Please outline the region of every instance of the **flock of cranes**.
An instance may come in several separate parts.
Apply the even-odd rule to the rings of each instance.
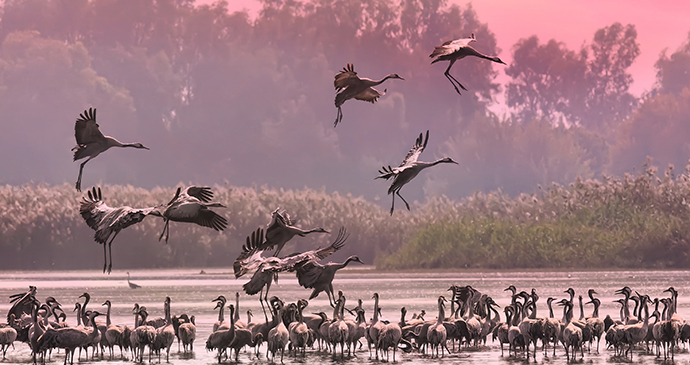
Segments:
[[[190,186],[183,189],[179,187],[170,201],[153,207],[133,208],[128,206],[110,207],[104,201],[100,187],[93,187],[81,201],[80,212],[87,225],[95,231],[94,240],[103,246],[104,258],[103,273],[110,273],[112,269],[112,243],[121,230],[140,222],[149,215],[161,217],[165,223],[159,239],[168,242],[171,221],[192,223],[222,232],[228,225],[227,219],[211,208],[226,208],[222,203],[212,201],[213,193],[209,187]],[[130,147],[149,150],[141,143],[123,143],[112,137],[103,135],[97,122],[95,108],[90,108],[79,115],[75,123],[75,137],[77,145],[73,148],[75,161],[87,158],[80,166],[76,189],[81,191],[83,169],[86,163],[113,147]],[[392,180],[388,193],[393,196],[390,213],[393,214],[395,195],[401,198],[409,211],[410,206],[400,193],[401,189],[424,169],[442,163],[457,163],[448,156],[430,163],[417,160],[427,145],[430,133],[427,129],[426,135],[420,134],[412,148],[398,167],[385,166],[380,169],[376,179]],[[336,90],[335,105],[338,111],[334,127],[342,120],[341,106],[346,100],[353,99],[368,101],[373,103],[384,94],[373,88],[389,79],[405,80],[397,74],[390,74],[378,81],[359,77],[350,63],[334,77],[334,86]],[[302,236],[315,232],[329,233],[322,228],[304,231],[292,226],[288,214],[275,211],[266,232],[266,241],[253,242],[252,250],[244,252],[240,255],[251,255],[242,259],[252,258],[271,248],[276,248],[273,257],[277,258],[286,242],[296,235]],[[503,63],[499,58],[482,55],[468,44],[475,40],[473,33],[471,38],[449,41],[436,48],[432,54],[432,63],[448,60],[450,64],[445,74],[459,93],[456,84],[467,90],[448,73],[452,65],[459,59],[470,55]],[[287,269],[278,264],[261,261],[260,264],[246,266],[240,270],[261,267],[262,271],[255,276],[258,284],[249,282],[249,286],[269,289],[270,284],[263,284],[268,276]],[[333,302],[333,288],[316,287],[308,279],[304,279],[306,287],[314,288],[315,292],[326,291]],[[318,266],[310,264],[310,269]]]
[[[286,307],[280,299],[268,297],[271,282],[276,281],[280,272],[295,272],[300,286],[312,290],[310,301],[325,291],[334,310],[332,324],[333,347],[339,343],[343,357],[348,338],[346,334],[351,323],[344,318],[345,298],[341,293],[336,297],[332,283],[337,271],[352,262],[363,262],[356,256],[350,256],[345,262],[324,264],[319,262],[343,247],[348,237],[345,227],[340,229],[334,241],[326,247],[280,257],[281,249],[294,237],[317,233],[331,233],[323,228],[302,229],[293,225],[287,212],[278,208],[272,213],[271,220],[266,229],[260,228],[250,234],[233,267],[237,278],[253,271],[253,277],[242,287],[248,295],[259,294],[259,300],[263,309],[265,322],[259,337],[245,333],[237,317],[240,308],[229,307],[232,319],[229,326],[222,327],[226,332],[216,334],[214,328],[214,339],[228,345],[219,349],[231,348],[237,349],[265,340],[274,356],[280,350],[281,356],[288,339],[304,353],[310,338],[305,335],[302,310],[309,304],[306,299]],[[227,219],[213,209],[226,207],[223,203],[214,201],[211,187],[189,186],[185,188],[178,187],[172,199],[151,207],[132,208],[128,206],[112,207],[105,203],[100,186],[87,191],[80,204],[80,214],[90,228],[95,230],[94,240],[103,245],[104,273],[112,272],[112,243],[121,230],[138,223],[150,215],[163,218],[164,226],[158,240],[168,242],[171,221],[191,223],[223,232],[228,225]],[[96,119],[96,108],[90,108],[79,115],[75,123],[74,162],[86,158],[80,165],[76,188],[80,192],[84,165],[112,147],[130,147],[149,150],[141,143],[123,143],[102,133]],[[424,169],[442,163],[457,163],[448,156],[430,163],[417,160],[428,144],[429,130],[425,134],[421,133],[399,167],[383,166],[376,179],[392,180],[388,192],[393,198],[390,214],[394,211],[395,194],[401,199],[409,211],[410,206],[400,193],[401,189]],[[358,77],[352,64],[347,64],[345,68],[335,76],[334,85],[336,92],[335,103],[337,114],[334,127],[342,121],[342,104],[352,98],[375,103],[386,91],[380,92],[374,88],[389,79],[405,80],[394,72],[379,80]],[[475,40],[474,35],[470,38],[446,42],[431,54],[432,62],[451,61],[444,74],[459,94],[459,88],[468,90],[448,73],[456,61],[469,55],[503,63],[499,58],[482,55],[468,44]],[[75,333],[75,329],[50,329],[46,322],[42,338],[34,331],[30,340],[35,353],[48,348],[64,348],[73,358],[75,347],[63,346],[58,333],[74,333],[75,338],[84,335],[92,339],[97,331]],[[130,344],[135,358],[142,360],[144,347],[156,348],[152,341],[159,336],[156,327],[146,325],[147,313],[146,308],[135,306],[135,325],[132,334],[141,332],[139,342]],[[394,359],[396,346],[402,339],[402,333],[376,320],[373,329],[367,331],[368,338],[377,333],[372,339],[377,352],[383,345],[385,353],[392,348]],[[35,299],[35,288],[20,299],[14,297],[20,305],[8,319],[9,328],[24,315],[30,317],[29,323],[39,329],[38,313],[43,306]],[[168,341],[172,326],[170,315],[170,299],[167,298],[164,305],[166,317],[162,324],[168,354],[170,347]],[[82,328],[97,328],[95,318],[103,314],[93,310],[90,315],[77,316],[83,323]],[[60,303],[45,303],[43,317],[47,318]],[[361,302],[354,312],[360,324],[365,323]],[[441,338],[442,326],[439,321],[431,330],[436,338]],[[276,317],[285,315],[285,309],[292,321],[276,321]],[[376,305],[373,316],[378,319],[378,295],[374,295]],[[140,288],[137,284],[131,283],[128,272],[127,281],[130,288]],[[439,298],[439,310],[443,311],[444,301]],[[440,345],[439,340],[434,340],[435,348],[437,353]],[[300,334],[292,335],[293,327],[300,329]],[[210,338],[207,346],[216,346]],[[326,318],[324,314],[318,317],[325,323]],[[221,318],[225,303],[220,306]],[[80,310],[85,310],[88,298]],[[348,353],[352,344],[348,341]],[[269,313],[274,319],[269,322]],[[263,254],[273,251],[270,256]]]
[[[536,290],[518,292],[513,284],[504,290],[511,292],[510,301],[503,306],[504,321],[500,314],[501,307],[489,295],[469,286],[452,285],[449,299],[442,295],[437,296],[437,318],[426,320],[423,312],[407,320],[407,308],[401,307],[400,321],[384,320],[381,316],[379,293],[373,293],[373,307],[369,317],[361,298],[355,308],[347,309],[345,293],[338,291],[331,318],[325,312],[305,313],[310,301],[303,299],[290,304],[275,296],[267,302],[270,314],[261,321],[253,321],[251,310],[247,310],[247,322],[241,320],[240,294],[236,292],[234,304],[221,295],[210,301],[218,311],[218,318],[210,327],[205,342],[205,349],[217,352],[216,357],[219,363],[232,358],[237,362],[243,347],[249,359],[261,356],[261,347],[265,342],[266,360],[283,362],[286,347],[296,357],[305,357],[308,351],[330,352],[334,359],[348,359],[364,351],[361,346],[365,340],[370,358],[396,361],[397,349],[409,354],[414,351],[431,358],[443,357],[465,349],[486,350],[489,337],[501,348],[501,357],[505,356],[504,345],[508,346],[508,358],[537,360],[537,350],[540,344],[545,361],[565,355],[565,361],[583,361],[585,353],[600,352],[600,341],[604,339],[606,349],[616,361],[632,361],[634,352],[653,354],[658,358],[673,359],[678,346],[690,340],[690,325],[676,312],[678,293],[672,286],[663,292],[669,296],[651,299],[650,295],[637,293],[627,286],[619,290],[620,318],[599,317],[600,302],[594,289],[587,290],[588,303],[570,287],[561,299],[551,297],[547,299],[548,316],[537,315],[539,296]],[[32,350],[32,362],[45,362],[54,349],[64,350],[64,363],[73,363],[75,354],[81,359],[83,349],[88,360],[96,357],[113,359],[118,346],[120,359],[126,359],[125,352],[129,352],[132,360],[143,363],[148,348],[148,361],[155,357],[169,361],[174,341],[178,343],[178,352],[193,353],[197,337],[196,315],[172,312],[170,296],[163,299],[163,317],[150,318],[147,308],[135,303],[131,311],[134,318],[133,325],[112,323],[111,318],[111,299],[106,299],[102,304],[107,311],[89,310],[90,293],[81,294],[75,305],[76,325],[67,323],[67,315],[58,300],[51,296],[42,303],[36,299],[36,287],[31,287],[29,291],[12,296],[13,305],[7,316],[8,323],[0,324],[0,351],[5,359],[8,347],[19,341],[27,343]],[[562,316],[554,315],[553,303],[563,307]],[[584,305],[593,305],[591,315],[585,315]],[[579,319],[574,316],[574,306],[579,306]],[[630,301],[635,303],[634,309],[630,309]]]

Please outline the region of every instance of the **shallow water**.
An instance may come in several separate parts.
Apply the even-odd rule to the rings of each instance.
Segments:
[[[400,307],[405,306],[408,311],[408,319],[423,308],[427,313],[426,320],[437,316],[436,301],[439,295],[450,297],[449,287],[454,284],[469,285],[491,296],[502,306],[509,304],[509,293],[503,290],[512,284],[522,291],[536,288],[539,295],[538,317],[548,315],[545,299],[551,296],[560,299],[568,296],[563,291],[569,287],[585,297],[589,288],[595,289],[602,304],[600,315],[618,318],[619,305],[612,300],[621,298],[613,293],[625,285],[653,298],[669,296],[662,291],[673,285],[679,292],[678,312],[682,317],[690,318],[690,271],[597,271],[569,272],[536,271],[381,273],[366,269],[346,269],[339,272],[334,283],[335,290],[343,290],[348,300],[348,307],[355,307],[357,299],[362,298],[369,319],[373,306],[372,293],[379,292],[383,318],[397,323],[400,319]],[[204,274],[198,269],[179,270],[148,270],[130,271],[132,280],[143,287],[139,289],[129,289],[126,273],[117,271],[108,276],[96,271],[40,272],[16,271],[0,271],[0,311],[3,322],[10,305],[8,295],[26,291],[30,285],[38,286],[37,298],[42,301],[48,296],[54,296],[68,313],[68,322],[76,325],[76,317],[70,312],[82,293],[87,292],[92,296],[87,309],[106,311],[100,304],[109,299],[113,304],[111,317],[113,323],[133,325],[132,307],[135,302],[147,307],[151,318],[163,316],[163,302],[166,296],[171,296],[172,314],[188,313],[196,315],[197,335],[192,356],[178,353],[176,344],[172,346],[170,363],[195,365],[217,363],[215,353],[205,351],[204,344],[218,315],[211,300],[222,294],[230,300],[239,290],[241,319],[246,322],[246,309],[252,309],[255,322],[263,322],[263,313],[257,296],[249,297],[242,292],[242,286],[250,277],[244,277],[236,280],[230,271],[225,269],[206,269]],[[397,362],[415,364],[428,363],[439,364],[472,363],[499,364],[524,360],[502,356],[498,343],[490,343],[490,337],[487,346],[459,350],[438,360],[415,353],[409,354],[397,353]],[[269,294],[278,296],[287,302],[309,297],[310,291],[300,288],[293,274],[283,273],[277,283],[272,284]],[[4,363],[27,363],[31,361],[31,353],[27,344],[15,342],[15,349],[10,349]],[[584,362],[601,364],[626,361],[612,356],[612,351],[604,350],[603,338],[600,353],[585,353]],[[332,362],[330,355],[309,349],[305,358],[285,356],[285,363]],[[325,312],[332,315],[327,296],[323,292],[319,297],[311,301],[305,312]],[[537,350],[537,363],[566,363],[563,347],[558,347],[555,357],[546,358]],[[370,360],[364,339],[365,347],[344,362],[352,363],[377,362]],[[250,358],[251,350],[240,354],[240,363],[266,363],[264,343],[260,359]],[[657,363],[656,357],[637,350],[634,354],[634,363]],[[681,346],[681,352],[676,354],[676,362],[690,363],[690,355]],[[80,363],[100,362],[116,364],[132,362],[115,359],[109,362],[107,354],[105,360],[86,360],[83,356]],[[61,353],[52,355],[51,363],[62,363],[65,357]],[[585,307],[585,314],[590,314],[593,308],[589,305]],[[559,308],[554,315],[559,318],[563,315]],[[579,316],[577,306],[574,315]]]

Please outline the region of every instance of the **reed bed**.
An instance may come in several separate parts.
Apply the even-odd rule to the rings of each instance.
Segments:
[[[249,233],[268,223],[272,211],[278,207],[286,209],[301,228],[321,226],[334,232],[343,225],[350,233],[348,244],[333,259],[355,254],[382,269],[401,270],[435,268],[661,268],[684,267],[689,264],[690,175],[687,170],[676,177],[671,165],[660,177],[655,167],[645,164],[638,174],[576,181],[566,186],[555,184],[546,188],[538,187],[536,193],[512,197],[500,191],[489,193],[478,192],[457,202],[440,195],[413,206],[412,211],[398,210],[390,217],[388,208],[362,198],[314,189],[286,190],[260,186],[244,187],[214,186],[215,200],[228,206],[220,211],[230,222],[224,233],[189,224],[172,223],[169,244],[157,240],[164,224],[158,217],[148,217],[141,223],[122,231],[113,244],[114,268],[169,267],[230,267]],[[68,184],[54,186],[30,183],[19,186],[0,186],[0,262],[4,269],[82,269],[102,267],[102,250],[93,240],[93,233],[78,214],[78,206],[82,196]],[[130,186],[106,185],[101,188],[107,205],[143,207],[166,203],[173,195],[175,187],[156,187],[150,190]],[[294,239],[286,248],[286,253],[306,250],[329,244],[332,237],[323,234]]]

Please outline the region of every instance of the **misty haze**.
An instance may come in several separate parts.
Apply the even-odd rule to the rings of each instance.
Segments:
[[[154,216],[122,232],[112,245],[115,268],[227,266],[238,254],[247,236],[258,227],[266,227],[275,208],[286,209],[298,227],[321,226],[334,233],[344,225],[351,234],[346,246],[333,257],[338,260],[353,254],[380,268],[492,267],[681,267],[689,260],[671,252],[687,247],[687,206],[688,120],[690,116],[690,39],[660,54],[655,65],[657,79],[640,98],[632,94],[630,67],[642,51],[635,24],[602,24],[579,48],[569,48],[558,40],[535,36],[523,38],[511,47],[508,65],[476,57],[461,58],[449,72],[465,88],[459,96],[443,73],[449,63],[430,64],[430,53],[445,41],[473,36],[472,48],[487,56],[501,55],[491,24],[482,21],[470,4],[402,2],[263,2],[255,18],[246,12],[230,12],[225,2],[196,4],[192,1],[15,1],[3,3],[0,54],[0,114],[6,131],[1,135],[2,247],[13,254],[0,258],[5,269],[99,268],[101,250],[78,211],[79,202],[91,186],[100,186],[108,206],[150,207],[168,202],[178,186],[212,186],[228,226],[222,232],[173,222],[169,243],[157,242],[164,223]],[[72,162],[75,120],[88,108],[96,108],[100,131],[125,143],[139,142],[151,149],[113,148],[84,165],[81,194],[74,189],[80,162]],[[382,168],[399,165],[419,134],[429,130],[429,144],[418,160],[433,161],[446,157],[458,162],[425,170],[400,190],[410,209],[396,196],[396,210],[390,215],[389,181],[374,179]],[[360,76],[378,80],[393,73],[403,78],[375,86],[382,94],[374,104],[352,99],[342,104],[342,121],[335,129],[334,76],[350,62]],[[298,252],[329,244],[329,238],[310,236],[289,242],[285,252]],[[572,247],[587,247],[576,251],[578,261],[566,258]],[[658,226],[633,224],[652,217]],[[495,114],[500,99],[508,112]],[[496,81],[505,72],[506,83]]]
[[[639,59],[650,57],[648,25],[620,20],[599,24],[576,46],[551,34],[527,34],[505,48],[495,12],[482,19],[486,3],[434,0],[256,0],[252,9],[235,11],[249,1],[170,0],[7,0],[0,2],[0,224],[0,311],[8,320],[0,325],[0,350],[8,363],[67,362],[67,350],[92,348],[76,361],[147,362],[145,348],[161,361],[198,365],[233,361],[231,347],[242,363],[266,363],[267,349],[304,348],[305,358],[285,353],[285,363],[328,362],[339,356],[351,363],[370,363],[396,349],[395,362],[434,364],[520,361],[657,364],[663,357],[687,362],[690,336],[689,310],[690,217],[690,26],[683,30],[683,40],[653,56],[655,80],[640,88]],[[560,20],[536,2],[524,7],[556,25]],[[644,15],[670,23],[677,19],[660,11]],[[182,350],[175,350],[174,336],[184,337]],[[651,5],[630,4],[639,14]]]

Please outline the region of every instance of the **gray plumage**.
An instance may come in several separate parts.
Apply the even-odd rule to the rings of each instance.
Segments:
[[[107,306],[106,321],[106,329],[101,339],[105,339],[107,346],[110,351],[110,358],[112,361],[113,354],[113,350],[116,345],[120,348],[121,358],[123,357],[122,350],[124,346],[123,336],[124,336],[125,327],[120,325],[116,325],[111,322],[111,308],[112,304],[110,300],[106,300],[102,305]]]
[[[112,147],[132,147],[142,149],[150,149],[139,143],[122,143],[112,137],[103,135],[96,121],[96,108],[90,108],[83,112],[75,122],[75,137],[77,145],[71,150],[74,151],[73,162],[87,157],[89,158],[80,165],[79,175],[76,184],[76,189],[81,192],[81,182],[84,165],[91,160]]]
[[[127,282],[130,289],[136,289],[141,288],[141,286],[137,284],[130,281],[130,274],[131,273],[127,272]]]
[[[128,206],[114,207],[110,207],[103,201],[100,186],[97,190],[95,186],[88,193],[88,198],[84,196],[80,206],[80,214],[90,228],[96,231],[94,237],[95,241],[103,245],[104,255],[104,263],[103,272],[110,273],[112,268],[112,242],[121,230],[140,222],[150,214],[156,215],[155,208],[151,207],[140,209],[136,209]],[[110,261],[108,264],[108,256],[110,256]],[[108,249],[106,254],[106,244]]]
[[[166,362],[169,362],[169,355],[170,349],[175,339],[175,331],[171,320],[170,297],[166,297],[164,304],[164,309],[166,325],[156,329],[156,334],[153,346],[153,350],[157,352],[160,360],[162,350],[166,349]]]
[[[247,266],[265,251],[275,248],[274,256],[278,256],[285,245],[290,240],[296,235],[303,237],[311,233],[331,233],[321,227],[317,227],[309,229],[304,229],[294,226],[287,211],[278,208],[272,212],[272,217],[265,231],[265,241],[263,237],[254,237],[251,245],[250,242],[250,237],[247,237],[247,245],[243,246],[243,250],[238,256],[233,265],[236,277],[240,277],[250,270],[255,269]]]
[[[409,182],[415,177],[424,169],[442,163],[457,163],[449,157],[442,158],[432,162],[422,162],[417,160],[428,144],[429,133],[428,129],[425,137],[421,132],[414,145],[410,150],[400,165],[394,169],[390,165],[382,167],[379,171],[380,175],[375,178],[388,180],[392,178],[393,180],[388,190],[388,194],[393,196],[393,200],[390,212],[392,216],[394,209],[394,202],[396,193],[402,199],[409,211],[409,205],[399,193],[403,186]]]
[[[158,207],[155,214],[163,217],[165,224],[164,229],[159,238],[160,241],[165,234],[166,244],[169,237],[169,225],[170,221],[194,223],[201,226],[211,228],[217,231],[223,231],[227,226],[227,219],[209,208],[226,206],[217,202],[210,202],[214,195],[210,187],[189,186],[183,190],[178,188],[173,198],[163,207]]]
[[[276,257],[263,258],[260,254],[256,257],[254,262],[247,264],[251,267],[257,267],[256,271],[251,280],[242,286],[247,294],[253,295],[262,291],[266,285],[266,293],[262,299],[267,300],[268,292],[272,280],[277,280],[277,273],[284,271],[294,271],[298,265],[308,261],[323,259],[341,248],[349,236],[344,227],[341,228],[335,241],[330,245],[324,248],[320,248],[302,253],[289,256],[281,259]],[[248,237],[249,250],[258,242],[260,242],[263,235],[261,227],[251,237],[251,242]]]
[[[184,353],[193,352],[193,346],[196,335],[195,316],[192,315],[190,318],[190,322],[181,323],[178,329],[178,336],[183,345],[183,349]]]
[[[281,363],[283,363],[284,349],[288,342],[289,338],[289,334],[287,329],[283,322],[284,321],[279,321],[278,325],[270,330],[268,333],[268,339],[267,337],[268,346],[267,351],[271,352],[273,361],[275,358],[276,353],[280,350],[281,354]]]
[[[344,102],[352,98],[359,100],[375,103],[379,97],[385,94],[386,90],[380,92],[372,87],[378,85],[389,79],[396,79],[405,80],[395,73],[387,75],[382,79],[377,81],[366,78],[360,78],[354,70],[353,64],[348,64],[335,77],[334,82],[334,86],[337,92],[335,99],[335,105],[338,110],[337,116],[334,124],[334,128],[342,119],[342,112],[341,107]]]
[[[310,260],[296,266],[296,273],[299,284],[305,288],[311,288],[313,291],[309,298],[310,300],[316,298],[321,292],[325,291],[329,297],[329,301],[334,307],[335,297],[332,282],[337,271],[345,267],[352,261],[363,263],[358,256],[353,255],[349,257],[343,263],[335,263],[321,264],[315,260]]]
[[[17,331],[10,325],[14,323],[14,314],[10,314],[10,319],[11,317],[12,322],[8,322],[8,326],[6,327],[0,328],[0,352],[2,352],[2,358],[6,360],[6,354],[8,349],[10,345],[14,348],[13,342],[17,339]]]
[[[135,321],[135,326],[130,335],[130,341],[133,354],[133,361],[143,362],[143,355],[145,347],[149,345],[149,363],[151,359],[151,347],[155,341],[156,333],[156,329],[152,326],[145,324],[148,313],[144,307],[141,307],[136,309],[137,320],[140,316],[141,320]],[[134,304],[136,308],[138,305]]]
[[[493,56],[488,56],[479,52],[468,44],[476,40],[473,32],[470,38],[464,38],[445,42],[440,46],[436,47],[429,57],[435,58],[431,63],[435,63],[441,61],[450,61],[449,65],[444,74],[451,83],[458,94],[461,94],[458,88],[458,86],[467,92],[467,89],[448,72],[456,61],[468,56],[473,56],[493,61],[499,63],[506,65],[500,58]]]

